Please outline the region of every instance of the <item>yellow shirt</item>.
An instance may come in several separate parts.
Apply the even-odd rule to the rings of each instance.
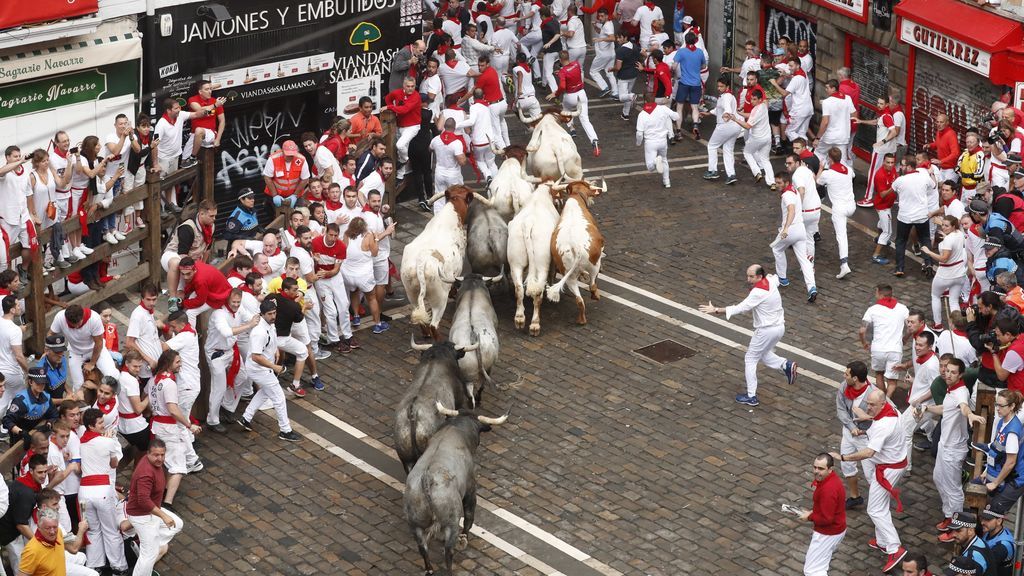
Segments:
[[[31,539],[26,545],[22,553],[18,570],[32,576],[66,576],[66,561],[62,531],[59,527],[55,545],[49,546],[36,538]]]
[[[267,284],[266,288],[267,294],[279,293],[283,282],[283,278],[279,276],[274,278]],[[302,278],[300,277],[296,279],[297,281],[299,291],[304,295],[307,291],[308,283]]]

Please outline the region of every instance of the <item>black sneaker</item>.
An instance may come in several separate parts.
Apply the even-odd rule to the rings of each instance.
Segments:
[[[248,431],[252,431],[253,429],[251,421],[248,420],[243,417],[238,418],[238,423],[242,428],[243,430]]]
[[[228,429],[221,423],[213,425],[208,425],[207,428],[212,431],[223,434],[223,433],[227,433]]]
[[[630,116],[627,114],[621,114],[620,112],[620,115],[621,119],[625,121],[629,121],[630,120]]]
[[[348,344],[352,350],[356,350],[361,348],[361,346],[358,342],[354,336],[348,340]]]
[[[821,232],[815,232],[813,236],[813,240],[815,243],[819,243],[822,241],[822,237],[820,233]]]
[[[179,169],[185,169],[190,168],[197,165],[199,163],[195,157],[190,157],[185,159],[180,162]]]
[[[348,342],[343,340],[338,343],[337,348],[338,352],[342,354],[349,354],[352,349]]]
[[[606,97],[610,94],[610,90],[606,89],[605,89],[598,93],[597,97],[602,98]]]
[[[736,176],[734,175],[727,175],[726,185],[732,185],[736,184],[738,180]]]
[[[864,504],[864,497],[855,497],[857,498],[847,497],[845,503],[845,509],[850,510],[858,507]]]
[[[279,439],[291,442],[297,442],[301,440],[301,436],[293,431],[286,432],[281,432],[277,435],[278,439]]]
[[[926,452],[932,450],[932,442],[926,438],[914,443],[913,444],[914,449],[922,452]]]

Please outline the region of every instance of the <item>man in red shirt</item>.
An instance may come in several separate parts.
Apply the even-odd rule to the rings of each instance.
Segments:
[[[878,227],[880,232],[877,238],[872,260],[875,264],[887,265],[890,261],[881,255],[883,250],[887,247],[892,237],[892,215],[891,210],[896,200],[896,195],[892,188],[893,184],[897,177],[895,166],[895,153],[886,153],[883,158],[882,165],[874,172],[872,183],[874,194],[872,199],[874,208],[878,214]]]
[[[184,285],[182,292],[184,298],[182,305],[188,315],[189,323],[194,325],[197,317],[207,311],[223,307],[227,301],[232,288],[226,277],[219,269],[204,262],[195,260],[187,255],[179,261],[178,270]]]
[[[478,58],[478,73],[471,72],[470,76],[475,76],[475,87],[483,91],[484,98],[487,102],[492,121],[492,141],[500,148],[504,148],[509,144],[508,129],[504,116],[507,111],[508,107],[497,71],[491,64],[489,55],[481,54]]]
[[[213,87],[209,81],[202,81],[199,85],[196,95],[190,97],[187,101],[188,108],[195,114],[191,120],[191,127],[192,131],[186,144],[182,156],[183,162],[197,155],[200,147],[218,147],[225,129],[226,123],[223,106],[226,101],[224,97],[212,98]]]
[[[957,134],[950,125],[948,116],[944,114],[938,114],[935,119],[937,132],[934,141],[926,144],[926,148],[935,150],[943,181],[957,179],[955,168],[961,152]]]
[[[323,302],[322,310],[326,319],[326,333],[329,342],[328,346],[337,345],[340,353],[346,354],[359,347],[353,337],[349,314],[350,300],[339,268],[347,255],[347,247],[340,239],[340,226],[335,222],[328,222],[323,235],[312,240],[312,252],[316,271],[325,273],[323,277],[315,281],[316,289]]]
[[[403,179],[408,170],[408,153],[409,145],[413,139],[420,131],[422,99],[416,88],[416,79],[410,76],[405,78],[401,89],[394,90],[385,96],[385,106],[397,115],[397,134],[396,147],[399,166],[397,178]]]
[[[168,550],[169,541],[183,528],[183,521],[175,514],[161,505],[166,484],[164,464],[166,445],[163,440],[154,437],[150,439],[147,455],[138,462],[131,478],[125,512],[139,539],[139,550],[135,573],[142,574],[151,574],[154,566]]]
[[[811,541],[806,554],[804,566],[804,574],[827,574],[833,554],[846,534],[846,511],[845,507],[846,493],[842,481],[834,472],[834,458],[826,453],[820,453],[813,462],[814,488],[812,510],[800,512],[801,519],[812,522],[814,527]]]
[[[547,100],[554,100],[557,96],[562,96],[562,108],[564,112],[577,112],[584,130],[593,147],[593,153],[595,157],[600,156],[600,149],[597,136],[588,116],[588,100],[584,88],[582,70],[578,62],[570,59],[568,52],[563,50],[559,55],[561,66],[557,74],[558,79],[557,90],[548,96]],[[575,136],[575,130],[570,121],[570,134]]]
[[[655,49],[649,53],[647,62],[649,66],[653,64],[653,67],[644,68],[643,72],[651,75],[653,93],[658,104],[669,106],[672,94],[673,85],[671,68],[664,61],[665,53],[659,49]]]

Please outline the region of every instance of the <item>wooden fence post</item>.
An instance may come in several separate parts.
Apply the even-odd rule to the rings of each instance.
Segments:
[[[162,221],[160,212],[161,196],[161,181],[159,173],[148,172],[146,181],[147,193],[144,202],[144,218],[147,223],[148,234],[143,244],[143,256],[149,271],[149,280],[159,287],[161,283],[162,271],[160,260],[162,255],[161,238]]]
[[[214,191],[215,167],[215,148],[200,148],[200,164],[202,188],[202,192],[201,199],[214,201],[215,197]]]
[[[49,326],[46,321],[46,315],[45,294],[47,285],[44,279],[43,267],[44,247],[41,246],[35,249],[22,247],[22,262],[27,258],[31,260],[28,267],[29,279],[29,296],[26,300],[29,308],[29,316],[34,328],[31,335],[30,348],[36,351],[44,350],[45,337]],[[35,254],[31,254],[34,249]]]

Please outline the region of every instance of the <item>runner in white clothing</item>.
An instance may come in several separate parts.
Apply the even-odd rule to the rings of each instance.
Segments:
[[[49,329],[49,335],[60,334],[66,338],[69,350],[68,369],[68,377],[75,392],[84,384],[83,373],[97,367],[104,376],[118,377],[118,369],[110,353],[104,346],[103,339],[104,327],[99,315],[90,309],[73,304],[57,313]]]
[[[773,191],[777,191],[774,171],[769,156],[772,138],[767,105],[763,102],[764,92],[754,91],[750,95],[750,100],[753,106],[745,121],[741,114],[731,115],[731,120],[747,130],[743,155],[748,165],[754,173],[755,182],[759,182],[763,179]]]
[[[874,291],[875,303],[865,311],[858,334],[861,344],[865,349],[870,351],[871,367],[875,374],[875,383],[878,388],[886,391],[889,397],[895,392],[899,375],[897,367],[902,364],[903,337],[910,310],[894,298],[892,286],[885,284],[879,284]],[[867,337],[870,330],[871,336]]]
[[[615,59],[615,27],[609,16],[607,9],[602,8],[597,11],[594,21],[591,40],[594,46],[594,56],[588,73],[600,90],[598,97],[610,96],[614,99],[618,99],[617,84],[614,73],[610,71]]]
[[[735,400],[739,403],[751,406],[758,406],[757,389],[757,365],[763,363],[770,368],[782,371],[786,376],[791,387],[797,379],[797,363],[778,356],[773,349],[785,333],[785,323],[778,277],[774,275],[766,275],[762,266],[755,264],[749,266],[746,271],[746,280],[751,289],[749,295],[739,304],[723,308],[715,307],[711,301],[699,306],[700,311],[707,314],[725,314],[727,319],[748,311],[752,312],[754,332],[745,355],[745,366],[746,392],[737,395]]]
[[[652,27],[653,22],[657,20],[664,20],[663,12],[653,1],[648,0],[635,11],[632,21],[633,25],[638,25],[640,30],[639,38],[640,46],[645,47],[650,46],[650,38],[653,32]]]
[[[786,249],[792,247],[802,273],[808,294],[808,303],[815,303],[818,293],[816,287],[813,265],[808,258],[807,237],[803,222],[803,210],[800,197],[794,188],[788,173],[781,172],[775,176],[775,183],[781,191],[781,224],[778,233],[771,246],[775,259],[776,268],[781,288],[791,285],[786,275],[788,266]]]
[[[942,302],[943,294],[948,293],[949,308],[959,308],[961,291],[967,274],[967,261],[965,243],[965,236],[962,232],[959,219],[954,216],[948,215],[942,217],[940,228],[943,238],[936,252],[922,242],[921,251],[934,259],[938,266],[932,281],[931,292],[932,312],[936,330],[941,330],[943,325],[943,309]]]
[[[430,144],[430,149],[433,153],[435,158],[434,183],[434,196],[438,198],[433,203],[433,214],[439,213],[446,203],[444,192],[451,186],[463,184],[461,167],[467,163],[468,145],[464,137],[460,136],[454,132],[457,125],[455,119],[449,118],[444,122],[444,131],[433,139]]]
[[[821,200],[817,188],[815,174],[803,162],[799,154],[793,153],[787,156],[785,162],[786,167],[790,174],[793,187],[800,197],[805,231],[807,236],[806,247],[808,251],[808,258],[813,265],[815,260],[816,244],[821,238],[819,231],[819,223],[821,212]]]
[[[851,138],[850,124],[852,119],[858,115],[852,100],[838,90],[839,82],[833,79],[826,82],[827,97],[821,101],[822,116],[815,141],[812,143],[821,164],[825,165],[827,151],[833,147],[839,148],[844,154],[842,163],[852,168],[852,160],[846,156],[847,145]]]
[[[81,438],[81,464],[82,476],[79,497],[88,526],[87,566],[95,570],[101,570],[108,562],[115,573],[126,572],[128,566],[125,556],[123,539],[119,530],[115,512],[117,501],[114,485],[117,465],[123,456],[121,447],[114,436],[116,430],[106,430],[102,412],[95,408],[84,411],[83,419],[85,431]]]
[[[497,172],[497,167],[495,163],[495,155],[491,147],[493,125],[488,104],[484,98],[483,91],[476,88],[473,92],[474,102],[469,106],[469,117],[455,125],[460,129],[470,128],[472,153],[476,161],[476,165],[482,176],[489,181]]]
[[[648,172],[661,172],[664,188],[671,188],[667,155],[668,141],[672,134],[674,122],[680,118],[678,114],[666,106],[657,104],[653,93],[646,93],[645,98],[645,103],[642,110],[637,116],[636,139],[637,146],[644,145],[645,161]]]
[[[831,218],[837,239],[840,267],[840,271],[835,278],[842,279],[852,272],[848,262],[849,251],[847,229],[847,221],[856,212],[856,206],[853,186],[854,176],[854,170],[842,162],[843,152],[839,147],[833,146],[827,152],[830,163],[826,169],[824,163],[817,177],[818,184],[826,188],[832,205],[832,214]]]
[[[786,129],[786,137],[791,141],[805,136],[812,116],[814,112],[810,89],[809,80],[801,65],[800,59],[796,57],[790,57],[787,63],[789,71],[789,81],[785,88],[781,87],[777,79],[771,77],[770,82],[784,96],[789,118]]]
[[[921,411],[920,407],[935,404],[932,399],[931,384],[940,374],[940,363],[939,356],[933,350],[935,339],[934,333],[927,331],[923,331],[914,338],[913,344],[916,357],[913,363],[914,374],[910,390],[908,394],[908,409],[902,413],[901,418],[906,436],[907,450],[907,472],[912,471],[912,454],[911,445],[914,432],[919,428],[925,432],[926,437],[930,437],[935,426],[935,422],[930,413],[926,413],[923,418],[919,419],[915,416]]]
[[[717,87],[719,95],[714,112],[716,123],[715,129],[708,141],[707,147],[708,159],[708,169],[703,178],[710,181],[719,178],[718,167],[718,149],[722,149],[723,160],[727,185],[731,185],[737,182],[735,167],[735,158],[734,149],[736,141],[743,130],[731,119],[737,115],[737,102],[735,96],[730,92],[731,78],[726,74],[722,74],[717,81]],[[710,114],[702,112],[702,116]]]
[[[242,298],[242,291],[236,287],[230,293],[226,305],[210,313],[205,350],[210,370],[210,394],[207,425],[213,431],[223,433],[228,429],[221,424],[221,413],[222,409],[230,415],[237,406],[240,391],[236,387],[236,381],[244,368],[240,349],[237,341],[240,334],[247,333],[259,323],[259,316],[254,316],[244,323],[239,312]]]

